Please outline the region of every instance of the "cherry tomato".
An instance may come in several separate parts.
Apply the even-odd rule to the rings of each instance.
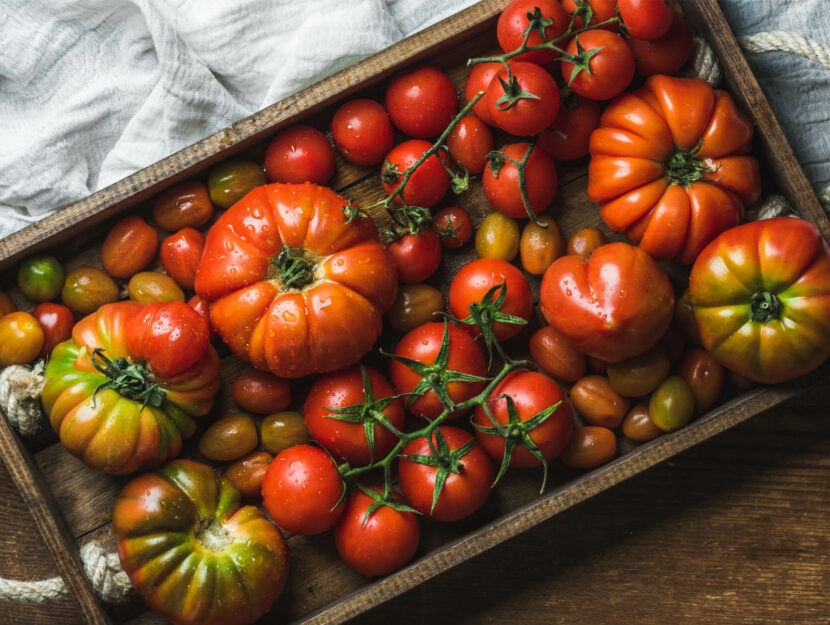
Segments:
[[[622,92],[630,83],[634,75],[635,63],[633,54],[623,38],[616,34],[602,29],[598,29],[582,33],[571,40],[565,49],[568,54],[578,55],[578,43],[585,52],[599,50],[591,58],[588,64],[590,71],[580,71],[573,77],[576,65],[563,60],[561,66],[562,76],[571,89],[580,95],[593,100],[604,100],[612,98]]]
[[[19,365],[26,364],[37,358],[45,342],[44,333],[36,318],[27,312],[17,311],[5,315],[0,321],[0,366],[5,367],[12,365]]]
[[[494,287],[505,285],[505,299],[500,308],[485,313],[486,317],[498,312],[525,320],[529,320],[533,305],[531,292],[526,278],[516,267],[505,261],[497,259],[477,259],[463,266],[452,280],[449,291],[449,310],[456,319],[465,320],[471,316],[470,307],[475,304],[481,304],[486,294]],[[497,321],[492,324],[493,333],[498,341],[505,340],[517,334],[523,329],[524,325]],[[462,326],[476,337],[480,334],[479,328],[475,325]],[[492,302],[498,297],[498,293],[492,297]]]
[[[248,368],[234,378],[230,386],[231,397],[237,406],[244,410],[259,414],[270,414],[284,410],[291,402],[291,390],[288,380],[278,378],[269,372]]]
[[[461,247],[469,241],[472,235],[472,221],[468,213],[462,208],[455,206],[442,209],[433,219],[433,230],[438,234],[442,247],[449,249],[453,249]]]
[[[586,426],[575,429],[570,441],[560,456],[561,461],[568,466],[581,469],[588,469],[597,467],[610,461],[617,454],[617,441],[615,435],[610,429],[599,426]]]
[[[487,163],[487,156],[493,148],[493,138],[492,133],[488,125],[476,116],[469,115],[462,118],[448,136],[447,143],[449,153],[453,160],[472,174],[481,174]]]
[[[61,294],[62,301],[74,312],[84,316],[93,312],[105,304],[118,301],[119,295],[119,288],[109,275],[97,268],[86,266],[72,268],[67,274]]]
[[[263,447],[272,454],[277,454],[288,448],[308,442],[309,436],[302,415],[293,411],[282,411],[267,416],[261,424],[260,430]]]
[[[617,16],[617,0],[588,0],[588,4],[593,11],[593,17],[591,21],[591,25],[595,25],[606,21]],[[570,15],[577,9],[575,0],[562,0],[562,6]],[[614,32],[619,31],[619,23],[617,22],[601,27],[604,29]],[[574,29],[583,28],[583,18],[578,16],[574,21]]]
[[[71,338],[72,329],[75,322],[73,314],[68,307],[48,302],[40,303],[32,312],[32,315],[38,322],[44,334],[44,344],[37,358],[47,359],[56,345]]]
[[[654,439],[663,434],[663,430],[656,426],[649,415],[647,402],[641,402],[629,410],[624,419],[622,425],[622,431],[625,436],[631,440],[637,442],[646,442]]]
[[[597,228],[590,227],[578,230],[568,239],[566,250],[566,254],[579,256],[583,258],[588,259],[594,250],[608,243],[608,239],[602,231]]]
[[[532,358],[544,372],[556,379],[565,382],[574,382],[583,377],[586,371],[586,357],[571,346],[567,339],[551,326],[545,326],[534,333],[530,340],[529,347]]]
[[[119,222],[110,230],[103,243],[101,250],[101,261],[104,268],[112,277],[119,279],[126,279],[146,268],[154,260],[159,244],[159,239],[157,231],[138,216],[129,216]]]
[[[681,69],[691,55],[693,47],[693,38],[691,30],[686,21],[679,14],[675,13],[673,19],[672,24],[667,33],[660,37],[651,41],[633,38],[627,39],[635,59],[636,71],[643,76],[649,76],[657,74],[674,74]]]
[[[168,276],[157,272],[141,272],[134,275],[128,283],[129,298],[142,304],[146,304],[154,302],[175,301],[185,301],[184,293],[174,280]]]
[[[258,443],[257,426],[249,415],[242,413],[238,413],[223,417],[214,422],[203,434],[199,442],[199,452],[207,459],[217,461],[231,461],[242,457],[255,449]]]
[[[306,444],[291,447],[279,453],[269,465],[262,487],[263,504],[272,519],[287,532],[303,535],[312,535],[321,533],[333,527],[345,510],[343,502],[339,503],[344,487],[333,460],[323,450]]]
[[[414,171],[403,192],[404,199],[408,205],[430,208],[439,202],[444,196],[449,188],[451,180],[450,176],[442,165],[438,155],[433,154]],[[387,155],[381,178],[385,192],[390,195],[398,186],[403,173],[411,166],[431,147],[430,143],[420,140],[408,140],[394,147]],[[440,153],[442,159],[446,160],[446,156]],[[400,203],[400,199],[396,198],[396,202]]]
[[[195,180],[189,180],[169,188],[157,196],[153,204],[152,217],[156,224],[167,231],[174,232],[187,227],[198,228],[209,221],[213,213],[213,206],[211,202],[207,187],[203,182]]]
[[[389,244],[388,249],[395,261],[399,281],[406,284],[411,284],[421,282],[431,276],[438,269],[441,259],[441,244],[437,234],[431,230],[424,230],[416,234],[407,233]]]
[[[528,136],[538,134],[547,128],[554,120],[559,110],[560,104],[559,90],[553,77],[541,67],[533,63],[511,61],[508,68],[503,67],[492,80],[487,89],[486,96],[489,114],[496,126],[511,134],[519,136]],[[534,98],[522,94],[531,94]]]
[[[471,515],[482,506],[489,494],[493,476],[493,467],[489,457],[470,433],[451,426],[441,426],[437,428],[450,452],[461,448],[473,439],[473,445],[465,455],[455,461],[457,472],[450,470],[433,509],[434,488],[439,468],[409,460],[406,456],[435,456],[426,437],[420,437],[408,443],[404,448],[398,466],[400,485],[405,500],[413,507],[427,517],[440,521],[457,521]],[[432,433],[432,442],[437,451],[440,447],[436,432]]]
[[[198,314],[204,318],[208,325],[209,331],[209,335],[212,339],[215,333],[210,320],[209,307],[205,301],[198,295],[193,295],[187,302]]]
[[[239,160],[229,160],[218,165],[211,170],[208,179],[208,186],[210,199],[213,203],[221,208],[228,208],[238,201],[254,188],[266,183],[266,177],[261,167],[252,162]]]
[[[564,254],[565,242],[561,232],[553,217],[547,216],[541,216],[538,221],[544,223],[548,227],[542,227],[535,222],[531,221],[524,228],[520,242],[520,254],[522,265],[527,272],[534,275],[542,275],[550,264]]]
[[[495,258],[510,262],[519,254],[520,244],[520,239],[518,223],[513,219],[499,212],[495,212],[487,215],[477,229],[475,239],[475,247],[477,255],[482,258]]]
[[[335,155],[331,144],[325,134],[315,128],[304,125],[293,125],[280,132],[270,143],[265,155],[265,168],[268,178],[273,182],[296,183],[311,182],[322,186],[333,176],[335,168]]]
[[[403,334],[425,323],[439,320],[438,313],[444,310],[444,302],[442,294],[438,289],[426,284],[412,284],[399,287],[395,301],[386,316],[390,326],[395,332]]]
[[[629,35],[634,38],[646,40],[654,40],[664,36],[672,25],[674,12],[665,0],[618,0],[618,10],[623,23]]]
[[[657,388],[669,374],[670,366],[670,361],[664,350],[658,347],[654,347],[643,354],[625,359],[616,363],[608,363],[606,372],[611,385],[616,392],[625,397],[633,398],[647,395]]]
[[[201,232],[192,228],[185,228],[163,240],[160,250],[160,257],[165,270],[181,287],[190,290],[194,288],[195,275],[204,249],[205,237]]]
[[[385,105],[392,122],[397,128],[407,135],[421,139],[434,137],[442,133],[458,111],[458,103],[455,88],[446,74],[432,67],[417,67],[402,72],[391,80],[386,90]]]
[[[394,145],[394,132],[386,111],[380,103],[369,99],[356,99],[345,103],[335,112],[331,124],[331,128],[334,144],[345,159],[354,164],[367,167],[379,164]]]
[[[654,424],[663,431],[673,431],[687,424],[691,419],[695,410],[694,397],[691,390],[684,380],[677,376],[670,376],[658,387],[650,397],[648,411]]]
[[[685,356],[678,369],[678,376],[684,380],[689,387],[694,399],[695,413],[700,414],[704,413],[715,404],[722,390],[724,375],[724,369],[709,353],[702,349],[692,348]]]
[[[17,310],[17,308],[12,299],[4,292],[0,291],[0,318],[8,314]]]
[[[557,39],[566,31],[570,21],[570,17],[560,3],[556,0],[513,0],[502,10],[497,23],[497,36],[500,47],[505,52],[510,52],[517,49],[524,41],[526,31],[529,25],[528,14],[533,12],[536,8],[540,9],[542,17],[553,21],[544,30],[544,40],[537,30],[532,31],[527,41],[527,46],[534,46]],[[545,65],[556,59],[557,53],[552,50],[542,50],[538,51],[527,52],[515,57],[514,60]]]
[[[226,470],[225,475],[233,484],[243,497],[255,497],[260,495],[263,481],[272,457],[267,451],[254,451],[232,463]]]
[[[578,95],[568,89],[562,89],[562,105],[557,116],[549,127],[539,136],[538,145],[553,158],[559,160],[572,160],[581,158],[589,154],[589,139],[592,132],[599,126],[601,110],[597,102]]]
[[[54,256],[35,255],[24,260],[19,269],[17,277],[18,286],[26,297],[35,302],[43,302],[55,299],[60,293],[64,283],[65,275],[63,268]]]
[[[519,171],[517,166],[507,159],[511,159],[516,162],[521,162],[531,145],[527,143],[512,143],[500,150],[504,158],[496,157],[486,169],[482,177],[483,188],[486,198],[496,210],[510,217],[519,218],[527,217],[528,213],[524,205],[519,184]],[[525,185],[531,210],[537,214],[545,211],[553,200],[557,189],[557,174],[555,164],[548,154],[538,147],[533,147],[525,166]]]
[[[608,378],[600,375],[590,375],[582,378],[575,383],[571,389],[570,396],[574,406],[581,417],[590,424],[602,426],[609,428],[615,428],[619,426],[629,408],[629,401],[614,390]]]
[[[412,559],[417,549],[420,538],[420,530],[418,520],[413,512],[405,510],[398,510],[386,505],[376,508],[367,518],[367,512],[375,499],[362,491],[354,491],[348,498],[345,511],[334,529],[334,538],[339,554],[346,564],[356,571],[368,577],[386,575],[401,568]],[[392,498],[396,501],[402,500],[398,493],[391,493]],[[380,493],[380,488],[372,487],[371,491]]]
[[[472,110],[484,122],[492,126],[496,125],[493,119],[487,103],[486,93],[489,86],[494,77],[504,66],[498,62],[487,62],[474,65],[469,74],[465,83],[465,97],[468,102],[472,101],[479,92],[483,92],[485,95],[477,101]]]

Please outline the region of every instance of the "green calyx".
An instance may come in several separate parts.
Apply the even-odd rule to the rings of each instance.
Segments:
[[[276,258],[272,258],[266,275],[268,279],[279,279],[282,284],[280,290],[284,291],[292,288],[299,289],[314,281],[314,272],[317,264],[311,253],[302,248],[292,248],[284,246]]]
[[[133,363],[124,358],[109,359],[101,348],[96,348],[93,352],[91,359],[93,366],[101,373],[107,377],[108,381],[100,385],[95,391],[93,398],[102,390],[111,389],[128,399],[142,404],[142,409],[147,406],[158,408],[163,404],[167,393],[154,381],[148,368],[140,363]]]
[[[589,76],[591,76],[590,60],[596,55],[605,47],[603,46],[587,50],[582,47],[579,37],[577,35],[576,39],[577,55],[563,55],[563,60],[574,65],[567,83],[568,88],[580,73],[584,72]]]
[[[504,93],[496,102],[495,107],[501,111],[506,111],[510,109],[521,99],[540,99],[539,96],[523,90],[521,88],[516,77],[509,74],[507,81],[499,75],[496,75],[503,89]]]
[[[750,303],[750,319],[755,322],[766,323],[780,318],[782,306],[779,298],[773,293],[766,291],[761,291],[753,294]]]
[[[480,302],[475,302],[469,305],[470,316],[457,321],[458,323],[477,326],[484,340],[491,365],[494,351],[505,361],[509,361],[494,333],[493,328],[493,323],[502,323],[514,325],[526,325],[527,321],[520,317],[500,312],[506,298],[508,285],[504,282],[489,289]]]
[[[669,160],[667,166],[667,178],[671,183],[683,186],[688,186],[697,181],[704,179],[706,175],[717,172],[717,168],[710,168],[705,161],[697,156],[701,146],[702,141],[699,141],[697,145],[690,150],[679,150]]]

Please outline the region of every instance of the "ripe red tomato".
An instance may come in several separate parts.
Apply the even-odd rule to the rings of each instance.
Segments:
[[[322,185],[332,178],[335,168],[335,158],[334,151],[326,135],[316,128],[304,125],[294,125],[280,132],[269,144],[265,157],[265,169],[269,179],[273,182],[302,183],[306,181]]]
[[[468,103],[480,92],[485,92],[485,96],[478,100],[472,109],[475,114],[486,123],[490,125],[495,125],[487,104],[486,92],[495,75],[504,67],[500,62],[487,62],[474,65],[469,74],[465,83],[465,97]]]
[[[618,0],[618,10],[626,29],[631,37],[644,40],[655,40],[666,34],[672,24],[674,12],[665,0]]]
[[[434,274],[440,265],[441,257],[441,244],[437,234],[431,230],[423,230],[417,234],[407,233],[389,244],[388,249],[395,261],[399,281],[406,284],[412,284],[421,282]]]
[[[195,295],[187,301],[187,304],[193,308],[208,324],[210,338],[213,338],[215,333],[210,320],[209,306],[199,295]]]
[[[563,60],[561,66],[562,76],[571,89],[580,95],[593,100],[606,100],[618,95],[628,86],[634,76],[635,68],[634,55],[623,38],[616,34],[602,29],[596,29],[576,36],[567,44],[566,53],[573,55],[578,55],[577,41],[585,52],[596,51],[587,64],[591,71],[580,71],[573,77],[576,66],[572,63]]]
[[[487,89],[486,96],[489,114],[495,125],[513,135],[524,136],[539,134],[552,123],[558,113],[560,105],[559,90],[553,77],[541,67],[533,63],[517,62],[509,62],[510,78],[508,74],[508,68],[502,67],[493,79]],[[522,96],[523,93],[532,94],[535,98]]]
[[[268,415],[280,412],[286,409],[291,402],[291,390],[289,381],[278,377],[269,372],[250,368],[236,376],[230,385],[230,394],[235,404],[241,409],[258,414]]]
[[[433,154],[417,168],[410,178],[403,192],[404,199],[408,205],[430,208],[439,202],[449,189],[451,178],[439,160],[439,155]],[[384,190],[387,194],[391,194],[397,188],[403,173],[421,157],[433,145],[426,141],[414,139],[402,143],[394,147],[386,157],[386,163],[382,172],[382,179]],[[446,157],[443,152],[439,152],[441,158],[446,161]],[[400,198],[396,198],[396,202],[400,203]]]
[[[493,148],[493,137],[489,127],[480,119],[472,115],[468,115],[461,119],[456,126],[447,137],[447,144],[450,156],[460,165],[466,169],[472,174],[478,174],[482,173],[487,163],[487,156]]]
[[[657,74],[674,74],[685,64],[691,54],[693,46],[693,39],[690,27],[680,14],[675,13],[671,26],[666,34],[654,40],[648,40],[632,38],[628,39],[628,43],[634,55],[637,72],[643,76],[649,76]]]
[[[126,279],[146,268],[154,259],[158,246],[158,232],[138,216],[128,216],[117,223],[110,231],[106,237],[101,249],[101,263],[108,274],[117,279]],[[129,253],[124,252],[129,249]]]
[[[373,443],[370,449],[363,422],[351,422],[336,418],[339,411],[353,407],[349,414],[355,417],[365,416],[364,403],[382,402],[374,407],[381,411],[392,425],[399,430],[403,429],[405,414],[401,400],[396,400],[383,407],[384,399],[395,395],[396,391],[378,371],[369,367],[365,368],[371,396],[367,398],[366,387],[360,367],[354,366],[337,372],[326,374],[317,379],[309,392],[304,405],[305,423],[310,435],[336,457],[343,459],[354,465],[366,465],[375,460],[381,459],[389,453],[398,440],[395,434],[370,416],[367,417],[370,423],[375,422],[373,429]]]
[[[345,103],[335,112],[331,124],[332,137],[335,145],[345,159],[352,163],[363,166],[373,166],[379,164],[394,145],[394,132],[386,111],[380,103],[369,99],[357,99]]]
[[[591,26],[608,20],[617,16],[617,0],[588,0],[588,4],[593,11],[593,17],[591,21]],[[576,4],[575,0],[562,0],[562,6],[570,15],[576,10]],[[612,23],[601,28],[614,32],[619,31],[619,22]],[[583,28],[583,21],[582,17],[577,17],[574,23],[574,29]]]
[[[544,29],[545,36],[544,41],[551,41],[559,37],[566,31],[570,21],[570,17],[558,0],[513,0],[500,14],[497,24],[497,36],[500,47],[505,52],[510,52],[518,48],[524,40],[524,34],[529,25],[528,14],[538,7],[543,18],[552,19],[553,23]],[[513,58],[514,61],[529,62],[544,65],[554,60],[558,54],[553,50],[540,50],[522,54]],[[532,46],[542,44],[543,40],[539,32],[533,30],[528,38],[527,45]]]
[[[416,67],[398,74],[388,85],[385,98],[385,105],[393,124],[405,134],[422,139],[433,137],[443,132],[458,111],[458,103],[455,88],[446,74],[432,67]]]
[[[32,316],[38,321],[44,334],[44,344],[38,356],[41,359],[47,359],[56,345],[71,338],[72,329],[74,325],[74,317],[69,307],[49,302],[45,302],[38,305],[32,312]]]
[[[334,462],[323,450],[303,443],[283,450],[269,464],[262,487],[263,505],[273,520],[286,531],[301,535],[312,535],[321,533],[333,527],[345,510],[344,502],[338,503],[345,488]]]
[[[456,521],[470,516],[482,506],[489,494],[493,476],[493,467],[490,459],[472,435],[461,429],[450,426],[439,426],[432,436],[432,443],[440,453],[441,446],[438,431],[450,452],[461,449],[473,440],[468,452],[459,458],[454,458],[440,494],[433,509],[434,489],[438,472],[446,469],[419,463],[404,457],[410,455],[434,456],[426,437],[417,438],[404,446],[398,467],[400,486],[406,501],[424,515],[439,521]]]
[[[538,145],[553,158],[559,160],[572,160],[584,157],[589,153],[589,141],[591,133],[598,127],[600,122],[601,110],[597,102],[577,95],[569,90],[563,90],[562,106],[557,116],[549,127],[539,136]]]
[[[472,221],[468,213],[462,208],[455,206],[442,209],[433,219],[433,230],[438,234],[442,247],[449,249],[455,249],[463,246],[471,239],[473,230]]]
[[[504,160],[503,165],[494,171],[494,165],[488,166],[482,177],[484,193],[491,205],[498,211],[510,217],[520,218],[528,215],[523,203],[519,184],[518,167],[510,161]],[[555,164],[545,151],[538,147],[534,147],[525,166],[525,174],[526,188],[531,208],[535,214],[543,213],[553,200],[557,189],[557,174]],[[521,162],[530,145],[524,142],[506,145],[501,151],[503,155],[517,162]]]
[[[194,288],[195,275],[204,249],[205,237],[201,232],[193,228],[185,228],[164,239],[161,246],[160,253],[161,260],[165,270],[181,287],[190,290]]]

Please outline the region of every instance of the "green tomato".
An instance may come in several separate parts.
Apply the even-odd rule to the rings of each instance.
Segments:
[[[648,413],[656,426],[664,431],[671,431],[681,428],[691,420],[695,409],[694,397],[690,388],[686,382],[678,376],[670,376],[651,395],[648,406]]]
[[[210,198],[213,203],[222,208],[228,208],[238,201],[254,188],[266,183],[265,174],[260,166],[250,161],[232,160],[220,164],[211,170],[208,179],[208,186]]]
[[[60,294],[64,283],[65,273],[63,268],[57,259],[52,256],[38,255],[30,257],[23,261],[18,272],[18,286],[27,298],[36,302],[43,302],[53,300]]]

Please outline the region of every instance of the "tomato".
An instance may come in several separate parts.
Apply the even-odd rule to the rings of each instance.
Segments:
[[[405,134],[420,139],[435,137],[444,131],[458,111],[458,103],[455,88],[446,74],[432,67],[415,67],[401,72],[391,80],[386,90],[385,105],[392,123]]]
[[[642,354],[628,358],[619,362],[608,364],[606,373],[613,389],[622,396],[633,398],[645,396],[657,388],[668,375],[671,367],[669,359],[664,350],[659,347],[654,347]]]
[[[562,255],[566,246],[560,230],[553,218],[549,216],[543,216],[537,220],[547,226],[543,227],[535,222],[531,221],[524,228],[520,242],[520,254],[523,268],[529,273],[535,275],[542,275],[550,264]]]
[[[686,345],[683,336],[673,321],[657,345],[665,351],[669,359],[672,364],[676,363],[684,353]]]
[[[167,231],[174,232],[186,227],[197,228],[209,221],[213,213],[213,206],[211,202],[207,187],[203,182],[195,180],[189,180],[173,186],[159,194],[154,201],[152,212],[152,217],[157,225]]]
[[[528,216],[528,212],[524,205],[519,184],[519,168],[510,159],[520,163],[531,146],[527,143],[514,143],[506,146],[500,151],[500,156],[495,157],[482,176],[482,183],[486,198],[496,210],[510,217],[521,218]],[[540,147],[533,147],[525,166],[525,185],[531,210],[537,214],[545,211],[553,200],[557,189],[557,174],[554,162]]]
[[[721,232],[738,224],[746,207],[755,202],[760,194],[760,177],[757,159],[746,154],[752,144],[753,124],[750,118],[738,110],[727,92],[715,91],[707,82],[694,78],[679,78],[657,75],[648,79],[642,89],[619,96],[603,112],[600,127],[592,134],[587,195],[600,206],[601,217],[611,230],[623,233],[657,260],[675,259],[684,264],[691,264],[705,245]]]
[[[39,359],[47,359],[50,355],[52,350],[57,344],[70,339],[73,326],[75,322],[73,314],[68,307],[48,302],[42,302],[32,311],[32,315],[38,322],[44,334],[44,343],[38,355]]]
[[[395,359],[390,364],[390,374],[393,383],[400,393],[412,393],[424,380],[425,376],[435,373],[447,380],[447,390],[452,403],[459,404],[479,394],[484,389],[485,381],[452,381],[452,371],[482,377],[487,375],[487,367],[482,350],[469,333],[456,326],[435,322],[431,322],[414,329],[402,338],[395,349],[394,354],[421,363],[427,369],[421,374]],[[433,389],[431,389],[416,399],[410,398],[407,403],[408,409],[416,415],[429,419],[434,419],[442,413],[444,407]],[[436,362],[446,330],[448,336],[449,346],[446,362]],[[460,411],[452,416],[460,416]]]
[[[60,293],[64,283],[65,273],[63,268],[56,258],[52,256],[37,255],[25,259],[19,269],[17,277],[18,285],[25,296],[34,302],[43,302],[55,299]]]
[[[269,372],[248,368],[234,378],[230,385],[230,394],[235,404],[244,410],[260,414],[267,414],[274,413],[284,410],[291,402],[291,391],[289,381],[278,378]]]
[[[387,321],[394,332],[403,334],[425,323],[438,320],[440,312],[444,310],[444,301],[441,292],[436,288],[426,284],[412,284],[399,287],[396,299],[387,314]]]
[[[0,291],[0,319],[4,316],[8,314],[17,310],[17,308],[10,296],[4,292]]]
[[[81,315],[86,315],[96,311],[105,304],[118,301],[119,295],[119,289],[115,282],[104,272],[96,268],[87,266],[79,266],[68,271],[61,293],[61,299],[72,311]]]
[[[374,100],[366,99],[354,99],[340,106],[332,118],[331,128],[334,145],[348,162],[365,167],[373,166],[382,162],[384,157],[394,146],[394,132],[388,116],[383,106]]]
[[[403,509],[398,510],[386,505],[379,506],[367,516],[370,507],[375,501],[374,497],[360,491],[355,491],[349,497],[342,517],[334,529],[334,539],[341,558],[354,570],[368,577],[384,575],[391,573],[401,568],[412,559],[417,549],[420,538],[420,530],[417,518],[413,512]],[[402,501],[400,496],[393,492],[391,496],[394,501]],[[372,492],[379,493],[380,489],[372,486]]]
[[[600,122],[601,110],[597,102],[578,95],[567,89],[561,91],[562,97],[561,106],[557,115],[550,126],[539,135],[538,145],[553,158],[559,160],[574,160],[586,156],[589,152],[589,141],[591,133],[598,127]]]
[[[416,169],[410,178],[403,192],[404,199],[408,205],[430,208],[439,202],[449,189],[451,179],[449,174],[442,165],[438,155],[433,154]],[[387,155],[381,177],[383,183],[384,191],[389,194],[396,190],[404,172],[418,160],[433,145],[426,141],[420,140],[408,140],[394,147]],[[439,152],[441,160],[447,161],[443,152]],[[396,196],[396,202],[400,204],[400,198]]]
[[[473,66],[469,74],[465,83],[465,98],[468,102],[472,101],[479,92],[485,92],[484,96],[476,102],[472,109],[476,116],[489,125],[494,126],[495,124],[487,103],[486,92],[495,75],[504,67],[500,62],[485,62]]]
[[[651,76],[657,74],[674,74],[682,68],[691,55],[693,47],[693,39],[692,32],[688,24],[679,13],[674,13],[672,24],[668,31],[662,36],[653,40],[648,40],[632,38],[628,39],[628,44],[634,55],[637,72],[643,76]]]
[[[540,133],[551,124],[559,111],[560,103],[559,90],[553,77],[539,65],[518,61],[510,61],[509,68],[503,67],[492,80],[486,91],[487,106],[490,117],[499,128],[513,135],[528,136]]]
[[[129,298],[144,305],[155,302],[178,301],[185,301],[184,293],[175,281],[170,277],[161,273],[148,271],[135,274],[129,281],[128,286]]]
[[[209,330],[209,334],[212,339],[214,335],[214,331],[210,321],[209,308],[206,302],[198,295],[195,295],[186,302],[192,308],[207,322]]]
[[[225,475],[237,489],[243,497],[259,497],[266,472],[272,458],[270,453],[263,451],[254,451],[234,462],[227,468]]]
[[[490,458],[471,434],[453,426],[440,426],[432,434],[432,442],[440,457],[447,459],[446,466],[440,468],[417,462],[406,456],[436,456],[426,437],[417,438],[406,445],[399,460],[398,469],[401,490],[406,501],[425,516],[440,521],[458,521],[471,515],[481,507],[489,495],[494,473]],[[447,476],[438,498],[434,499],[436,481],[439,471]],[[469,446],[464,454],[464,446]]]
[[[722,390],[724,375],[723,367],[716,361],[712,355],[702,349],[692,348],[685,356],[678,369],[678,376],[684,380],[691,390],[694,399],[695,411],[698,415],[704,413],[715,404]]]
[[[510,262],[516,257],[520,249],[520,239],[518,223],[513,219],[499,212],[494,212],[487,215],[477,229],[475,239],[475,247],[477,255],[482,258],[493,258]]]
[[[441,243],[436,233],[431,230],[423,230],[417,234],[407,233],[388,244],[388,250],[394,261],[397,271],[399,281],[406,284],[411,284],[421,282],[433,275],[440,265],[441,257]]]
[[[531,356],[541,370],[556,379],[565,382],[574,382],[583,377],[585,373],[587,365],[585,356],[572,347],[565,337],[551,326],[545,326],[534,333],[530,340],[529,347]]]
[[[593,425],[615,428],[619,426],[629,408],[629,401],[614,390],[608,378],[600,375],[590,375],[582,378],[575,383],[571,389],[570,394],[571,400],[577,412],[584,420]]]
[[[335,168],[335,153],[326,135],[316,128],[298,124],[287,128],[279,133],[270,143],[265,154],[265,168],[268,178],[273,182],[302,183],[306,181],[323,185],[333,176]]]
[[[595,25],[613,18],[617,17],[617,0],[588,0],[588,4],[593,11],[593,17],[589,25]],[[575,0],[562,0],[562,5],[570,15],[577,9]],[[601,28],[615,32],[619,29],[619,23],[613,23]],[[575,18],[574,29],[582,28],[584,23],[582,17]]]
[[[654,439],[663,434],[663,430],[656,426],[649,415],[647,402],[641,402],[633,407],[626,415],[622,424],[622,433],[629,439],[636,442],[646,442]]]
[[[560,456],[561,461],[568,466],[581,469],[588,469],[597,467],[610,461],[617,453],[617,441],[615,435],[610,429],[599,426],[584,426],[574,430],[570,441]]]
[[[658,341],[671,321],[674,305],[674,293],[668,277],[648,255],[640,249],[623,243],[610,243],[595,250],[588,261],[575,255],[565,256],[555,261],[545,273],[540,290],[540,308],[546,320],[569,340],[575,348],[589,356],[615,362],[643,353]]]
[[[472,221],[468,213],[462,208],[455,206],[443,208],[433,219],[432,226],[434,230],[439,237],[443,247],[449,249],[455,249],[461,247],[467,243],[472,236]]]
[[[493,135],[487,124],[477,117],[469,115],[462,118],[447,137],[447,144],[450,155],[454,161],[463,167],[471,174],[482,174],[487,163],[487,156],[493,148]]]
[[[702,345],[702,343],[695,316],[694,310],[692,306],[690,293],[687,288],[677,300],[674,313],[674,321],[677,326],[687,341],[694,345]]]
[[[505,261],[497,259],[477,259],[463,266],[452,280],[449,291],[449,310],[455,318],[462,321],[472,317],[471,306],[477,305],[483,320],[495,319],[499,313],[528,321],[531,313],[533,304],[531,291],[526,278],[516,267]],[[497,321],[492,324],[493,334],[497,340],[502,341],[514,336],[523,329],[524,324],[519,324]],[[503,304],[497,309],[493,306],[480,306],[490,290],[505,284]],[[479,328],[475,325],[462,326],[476,337],[480,334]],[[500,296],[497,291],[489,301],[494,302]]]
[[[570,20],[569,16],[558,0],[513,0],[502,10],[497,23],[497,36],[500,47],[505,52],[510,52],[519,48],[524,41],[529,24],[528,14],[533,12],[536,8],[540,9],[542,18],[552,20],[551,24],[544,28],[544,39],[537,30],[532,30],[527,40],[527,46],[539,45],[546,41],[552,41],[558,38],[567,30]],[[556,59],[557,53],[553,50],[540,50],[524,53],[513,58],[514,61],[531,62],[541,65],[545,65]]]
[[[673,20],[674,12],[666,0],[618,0],[618,10],[626,30],[631,37],[644,40],[655,40],[665,35],[671,26]]]
[[[208,466],[187,460],[176,460],[155,473],[142,475],[129,482],[119,494],[113,512],[113,525],[120,561],[138,595],[165,618],[178,625],[249,625],[269,611],[281,593],[286,581],[288,570],[287,546],[281,533],[256,506],[240,506],[240,494],[228,479],[219,476]]]
[[[793,379],[815,369],[830,355],[830,249],[815,226],[801,219],[782,217],[749,223],[722,233],[701,252],[692,269],[689,285],[692,306],[704,348],[722,365],[756,382],[775,383]]]
[[[254,450],[258,443],[257,426],[249,415],[242,413],[236,413],[220,418],[210,425],[199,440],[199,451],[205,458],[215,461],[231,461],[236,460]]]
[[[323,375],[315,382],[308,394],[304,405],[305,423],[310,435],[337,458],[345,460],[354,465],[364,465],[383,458],[392,450],[398,439],[392,431],[378,421],[378,412],[399,431],[403,428],[405,417],[403,405],[400,400],[387,400],[397,394],[395,390],[378,371],[370,367],[363,368],[355,366],[336,372]],[[371,443],[367,437],[367,428],[373,430]],[[359,420],[355,421],[341,420],[340,416]]]
[[[565,49],[568,54],[575,56],[579,54],[579,48],[592,55],[587,64],[589,70],[578,71],[578,66],[564,59],[561,64],[561,72],[565,81],[572,90],[581,96],[594,100],[606,100],[617,96],[630,84],[635,72],[635,62],[633,53],[621,36],[606,30],[598,29],[579,34],[570,41]]]
[[[146,268],[154,260],[159,244],[158,232],[138,216],[128,216],[117,223],[106,236],[101,249],[101,262],[105,270],[113,277],[119,279],[127,279]]]
[[[0,366],[5,367],[12,365],[20,365],[29,363],[37,358],[44,345],[45,339],[44,332],[36,318],[28,313],[19,311],[7,314],[0,321]]]
[[[186,228],[164,239],[161,246],[160,253],[161,260],[165,270],[175,281],[179,285],[185,289],[192,290],[194,286],[195,276],[203,252],[205,239],[201,232],[192,228]]]
[[[583,258],[588,259],[594,250],[608,243],[608,239],[602,231],[596,228],[586,228],[576,231],[568,240],[566,250],[567,255],[575,255]]]
[[[694,397],[689,387],[683,379],[677,376],[671,376],[664,381],[654,392],[649,399],[648,412],[655,425],[663,431],[672,431],[686,425],[691,419],[695,410]]]
[[[210,200],[219,207],[225,209],[230,207],[240,200],[253,189],[266,183],[266,178],[262,168],[258,165],[249,161],[237,160],[230,160],[219,164],[210,171],[208,178],[208,185]]]
[[[302,415],[292,411],[282,411],[267,416],[261,423],[261,438],[263,446],[269,453],[276,454],[288,448],[308,442],[309,436]]]
[[[296,534],[305,535],[319,534],[333,527],[346,509],[341,499],[344,487],[333,460],[319,448],[304,444],[291,447],[279,453],[269,465],[262,487],[263,505],[273,520],[286,531]]]

